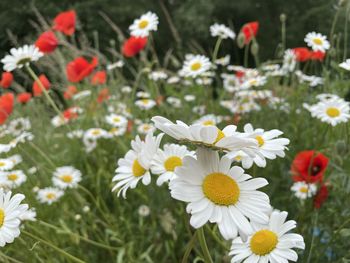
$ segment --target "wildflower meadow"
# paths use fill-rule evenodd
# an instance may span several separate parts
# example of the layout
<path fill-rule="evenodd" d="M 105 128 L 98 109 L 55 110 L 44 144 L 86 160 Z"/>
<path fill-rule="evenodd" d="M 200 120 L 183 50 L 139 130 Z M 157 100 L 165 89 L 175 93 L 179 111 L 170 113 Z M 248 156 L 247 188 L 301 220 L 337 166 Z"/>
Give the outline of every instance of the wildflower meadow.
<path fill-rule="evenodd" d="M 169 38 L 169 50 L 160 52 L 156 41 L 161 27 L 181 39 L 169 13 L 165 19 L 153 10 L 144 10 L 125 27 L 118 26 L 118 17 L 105 17 L 106 25 L 115 31 L 115 39 L 101 49 L 98 36 L 89 40 L 80 19 L 80 10 L 66 9 L 49 18 L 43 10 L 34 9 L 35 19 L 32 37 L 12 37 L 14 47 L 3 51 L 0 96 L 0 262 L 13 263 L 113 262 L 118 263 L 222 262 L 267 263 L 301 262 L 306 263 L 350 263 L 350 52 L 349 39 L 350 1 L 335 2 L 334 17 L 323 18 L 332 21 L 332 28 L 304 32 L 299 46 L 291 46 L 288 41 L 288 15 L 276 13 L 275 31 L 279 33 L 278 46 L 271 46 L 275 55 L 262 61 L 259 37 L 266 32 L 257 13 L 254 20 L 245 21 L 237 28 L 227 21 L 214 20 L 207 30 L 214 45 L 207 49 L 182 38 L 182 48 L 174 49 Z"/>

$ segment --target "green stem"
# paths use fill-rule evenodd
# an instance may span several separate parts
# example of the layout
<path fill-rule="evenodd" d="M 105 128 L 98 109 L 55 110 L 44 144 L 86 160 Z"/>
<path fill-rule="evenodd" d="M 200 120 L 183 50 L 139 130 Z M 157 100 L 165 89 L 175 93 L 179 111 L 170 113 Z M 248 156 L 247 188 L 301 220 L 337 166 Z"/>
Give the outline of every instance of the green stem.
<path fill-rule="evenodd" d="M 248 67 L 248 61 L 249 51 L 249 47 L 250 43 L 249 43 L 245 45 L 244 56 L 244 67 Z"/>
<path fill-rule="evenodd" d="M 55 250 L 61 254 L 68 258 L 74 262 L 80 263 L 84 263 L 86 262 L 72 255 L 58 247 L 41 238 L 34 235 L 24 230 L 22 230 L 22 233 L 40 242 L 41 242 Z"/>
<path fill-rule="evenodd" d="M 53 162 L 47 155 L 47 154 L 42 151 L 39 147 L 34 144 L 35 143 L 30 142 L 29 144 L 45 159 L 52 167 L 52 168 L 56 168 L 57 167 Z"/>
<path fill-rule="evenodd" d="M 310 263 L 311 261 L 312 256 L 312 252 L 314 244 L 315 235 L 312 235 L 311 243 L 310 244 L 310 248 L 307 260 L 307 263 Z M 314 219 L 312 230 L 313 229 L 316 227 L 318 220 L 318 213 L 317 211 Z"/>
<path fill-rule="evenodd" d="M 201 247 L 203 254 L 204 258 L 204 262 L 207 263 L 213 263 L 213 261 L 210 254 L 206 241 L 204 233 L 204 227 L 202 227 L 198 229 L 196 233 L 198 236 L 199 243 Z"/>
<path fill-rule="evenodd" d="M 23 263 L 23 262 L 13 258 L 9 256 L 4 254 L 5 253 L 0 252 L 0 259 L 3 258 L 9 261 L 10 262 L 19 263 Z"/>
<path fill-rule="evenodd" d="M 216 42 L 214 49 L 212 58 L 212 62 L 215 63 L 215 61 L 217 58 L 218 53 L 222 40 L 222 39 L 223 38 L 219 37 Z"/>
<path fill-rule="evenodd" d="M 194 246 L 195 242 L 197 238 L 197 234 L 195 232 L 192 236 L 192 237 L 187 245 L 184 255 L 181 262 L 183 263 L 187 263 L 188 262 L 188 258 Z"/>
<path fill-rule="evenodd" d="M 110 250 L 114 250 L 116 251 L 119 249 L 110 246 L 108 245 L 102 244 L 98 242 L 85 237 L 78 234 L 72 232 L 66 231 L 46 222 L 40 220 L 39 223 L 47 227 L 55 230 L 65 234 L 71 235 L 80 239 L 90 244 L 94 245 L 98 247 L 103 248 Z"/>
<path fill-rule="evenodd" d="M 29 74 L 33 79 L 39 86 L 49 103 L 60 117 L 63 118 L 64 118 L 63 114 L 61 112 L 58 108 L 57 106 L 50 96 L 40 80 L 33 70 L 31 69 L 29 65 L 27 65 L 26 68 Z"/>

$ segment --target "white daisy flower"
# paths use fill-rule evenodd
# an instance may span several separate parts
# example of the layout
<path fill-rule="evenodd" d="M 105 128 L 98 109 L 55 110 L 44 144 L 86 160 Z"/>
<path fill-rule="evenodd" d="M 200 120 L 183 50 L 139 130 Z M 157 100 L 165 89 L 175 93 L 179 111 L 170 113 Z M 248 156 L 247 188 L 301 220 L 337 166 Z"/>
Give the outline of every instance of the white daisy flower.
<path fill-rule="evenodd" d="M 235 155 L 228 155 L 231 157 L 237 159 L 241 158 L 243 168 L 247 169 L 251 167 L 254 163 L 260 167 L 266 167 L 266 159 L 270 159 L 270 160 L 274 159 L 278 156 L 283 158 L 285 155 L 285 150 L 287 150 L 287 146 L 290 141 L 286 138 L 276 138 L 283 134 L 283 132 L 276 129 L 268 131 L 264 131 L 263 129 L 254 129 L 251 124 L 246 124 L 244 127 L 244 131 L 245 133 L 241 136 L 246 137 L 253 138 L 257 141 L 258 145 L 258 149 L 257 153 L 255 157 L 245 156 L 240 155 L 240 153 L 236 153 Z"/>
<path fill-rule="evenodd" d="M 140 99 L 135 102 L 135 105 L 139 107 L 142 110 L 148 110 L 154 107 L 155 105 L 156 107 L 156 102 L 154 100 L 150 99 Z"/>
<path fill-rule="evenodd" d="M 151 133 L 155 132 L 156 129 L 153 124 L 145 123 L 140 123 L 142 124 L 138 125 L 137 130 L 138 133 L 144 135 L 148 133 L 149 132 L 153 132 Z"/>
<path fill-rule="evenodd" d="M 230 55 L 226 55 L 226 56 L 219 58 L 215 60 L 215 64 L 223 66 L 227 66 L 230 62 L 230 57 L 231 59 Z"/>
<path fill-rule="evenodd" d="M 184 100 L 188 102 L 190 102 L 195 101 L 196 97 L 194 96 L 196 95 L 188 94 L 184 96 Z"/>
<path fill-rule="evenodd" d="M 13 120 L 8 124 L 7 128 L 9 133 L 14 136 L 18 136 L 19 135 L 23 132 L 31 129 L 31 124 L 29 118 L 18 118 Z"/>
<path fill-rule="evenodd" d="M 74 130 L 67 133 L 67 137 L 71 139 L 76 138 L 82 138 L 84 134 L 84 131 L 80 129 L 76 130 Z"/>
<path fill-rule="evenodd" d="M 45 187 L 47 188 L 39 189 L 37 192 L 37 199 L 42 203 L 46 203 L 49 205 L 57 201 L 64 195 L 64 191 L 61 190 L 57 188 L 51 187 Z"/>
<path fill-rule="evenodd" d="M 302 199 L 306 199 L 311 197 L 315 195 L 317 191 L 317 187 L 316 184 L 309 184 L 305 182 L 295 182 L 291 188 L 297 198 Z"/>
<path fill-rule="evenodd" d="M 288 263 L 288 261 L 297 262 L 298 256 L 296 252 L 291 249 L 295 248 L 304 249 L 305 245 L 303 238 L 301 235 L 288 232 L 296 227 L 296 222 L 292 220 L 286 221 L 288 213 L 286 212 L 273 211 L 270 217 L 268 224 L 262 225 L 253 223 L 252 225 L 254 232 L 248 236 L 247 241 L 242 241 L 241 236 L 233 240 L 229 255 L 233 256 L 231 263 L 239 262 L 270 263 Z"/>
<path fill-rule="evenodd" d="M 222 118 L 213 114 L 208 114 L 203 116 L 194 122 L 194 124 L 199 124 L 207 126 L 214 126 L 218 124 L 222 121 Z"/>
<path fill-rule="evenodd" d="M 171 78 L 170 76 L 167 80 L 167 83 L 170 84 L 175 84 L 180 82 L 180 78 L 177 76 L 173 76 Z"/>
<path fill-rule="evenodd" d="M 323 100 L 314 105 L 310 106 L 308 109 L 313 117 L 315 117 L 319 119 L 323 122 L 330 124 L 333 126 L 339 125 L 337 124 L 341 123 L 345 123 L 349 121 L 350 117 L 350 104 L 342 99 L 330 99 L 326 100 Z"/>
<path fill-rule="evenodd" d="M 347 60 L 339 64 L 339 68 L 340 67 L 348 71 L 350 71 L 350 59 L 345 59 Z"/>
<path fill-rule="evenodd" d="M 113 126 L 114 127 L 122 127 L 127 125 L 128 121 L 124 116 L 120 115 L 118 115 L 113 113 L 111 114 L 106 116 L 105 118 L 107 123 Z"/>
<path fill-rule="evenodd" d="M 175 108 L 180 108 L 182 105 L 181 100 L 175 97 L 167 97 L 166 100 L 167 104 L 168 103 Z"/>
<path fill-rule="evenodd" d="M 293 72 L 295 69 L 297 64 L 296 55 L 294 51 L 290 49 L 288 49 L 284 52 L 283 61 L 282 70 L 286 72 Z"/>
<path fill-rule="evenodd" d="M 44 54 L 41 52 L 39 50 L 35 45 L 24 45 L 23 47 L 17 48 L 12 48 L 10 51 L 10 55 L 6 55 L 1 61 L 4 65 L 3 67 L 4 71 L 12 71 L 18 68 L 21 68 L 26 65 L 29 65 L 31 62 L 39 60 Z"/>
<path fill-rule="evenodd" d="M 108 133 L 113 136 L 116 137 L 117 137 L 121 136 L 125 134 L 127 130 L 127 125 L 119 127 L 114 127 L 109 130 Z"/>
<path fill-rule="evenodd" d="M 196 153 L 197 159 L 190 156 L 184 156 L 182 166 L 175 169 L 177 177 L 170 181 L 169 186 L 172 198 L 189 203 L 186 208 L 187 212 L 191 214 L 190 224 L 195 228 L 201 228 L 206 222 L 217 223 L 221 234 L 226 239 L 233 239 L 238 235 L 238 231 L 247 234 L 251 234 L 253 230 L 249 221 L 264 224 L 268 223 L 268 217 L 267 213 L 271 209 L 268 196 L 264 193 L 256 190 L 267 185 L 267 180 L 263 178 L 257 178 L 251 179 L 251 176 L 245 174 L 243 169 L 237 166 L 231 167 L 231 162 L 229 158 L 224 157 L 220 160 L 217 152 L 202 148 L 198 148 Z"/>
<path fill-rule="evenodd" d="M 7 158 L 7 159 L 13 162 L 14 166 L 15 166 L 23 161 L 22 157 L 20 156 L 22 155 L 16 154 L 14 155 Z"/>
<path fill-rule="evenodd" d="M 87 130 L 86 130 L 84 134 L 84 138 L 89 139 L 96 140 L 102 138 L 108 138 L 109 136 L 109 135 L 107 131 L 101 128 L 91 128 Z"/>
<path fill-rule="evenodd" d="M 231 39 L 235 39 L 235 33 L 228 27 L 222 24 L 214 23 L 216 24 L 211 25 L 210 28 L 210 32 L 212 37 L 218 37 L 224 39 L 230 38 Z"/>
<path fill-rule="evenodd" d="M 159 175 L 157 182 L 158 187 L 164 183 L 164 182 L 168 182 L 176 176 L 174 171 L 176 167 L 180 167 L 182 165 L 182 161 L 184 157 L 189 155 L 194 157 L 194 152 L 188 151 L 186 146 L 182 146 L 175 144 L 165 144 L 163 150 L 159 150 L 152 163 L 151 170 L 153 174 Z"/>
<path fill-rule="evenodd" d="M 330 48 L 330 44 L 326 36 L 319 33 L 314 32 L 310 32 L 305 36 L 304 40 L 308 46 L 312 48 L 313 51 L 318 51 L 325 52 Z"/>
<path fill-rule="evenodd" d="M 147 13 L 142 15 L 139 19 L 134 20 L 133 24 L 129 27 L 130 32 L 131 31 L 130 35 L 137 37 L 146 37 L 149 35 L 150 31 L 157 31 L 158 25 L 158 16 L 155 14 L 151 12 L 147 12 Z"/>
<path fill-rule="evenodd" d="M 10 191 L 6 193 L 0 188 L 0 247 L 4 247 L 8 243 L 12 243 L 20 234 L 20 225 L 21 221 L 20 218 L 28 209 L 28 204 L 21 204 L 21 203 L 25 197 L 23 194 L 16 194 L 11 197 L 12 193 Z"/>
<path fill-rule="evenodd" d="M 251 77 L 246 79 L 241 85 L 241 88 L 246 89 L 253 87 L 259 87 L 265 85 L 267 81 L 267 78 L 264 76 L 254 76 L 256 77 Z"/>
<path fill-rule="evenodd" d="M 115 169 L 116 174 L 111 181 L 116 182 L 116 183 L 112 190 L 113 191 L 118 190 L 118 197 L 121 193 L 125 199 L 126 197 L 126 191 L 130 188 L 132 189 L 136 187 L 140 179 L 144 185 L 148 185 L 151 181 L 150 168 L 154 157 L 158 150 L 163 134 L 159 134 L 158 136 L 153 136 L 153 132 L 149 132 L 146 136 L 143 142 L 138 135 L 131 143 L 132 149 L 128 151 L 124 157 L 118 160 L 118 166 L 116 170 Z"/>
<path fill-rule="evenodd" d="M 244 138 L 236 133 L 236 126 L 232 125 L 228 125 L 222 130 L 218 129 L 215 125 L 210 125 L 194 124 L 189 126 L 181 121 L 177 121 L 174 123 L 164 117 L 156 116 L 151 119 L 155 123 L 155 127 L 177 140 L 192 143 L 192 144 L 219 150 L 233 154 L 241 150 L 251 156 L 255 156 L 255 150 L 257 150 L 257 143 L 255 139 L 248 138 Z"/>
<path fill-rule="evenodd" d="M 186 77 L 192 77 L 194 78 L 202 74 L 210 69 L 211 65 L 211 63 L 208 58 L 202 55 L 189 55 L 191 56 L 187 56 L 185 61 L 181 70 L 181 74 Z"/>
<path fill-rule="evenodd" d="M 143 91 L 139 91 L 136 93 L 136 97 L 138 98 L 141 98 L 146 99 L 151 97 L 150 93 Z"/>
<path fill-rule="evenodd" d="M 14 166 L 15 165 L 13 161 L 9 159 L 0 159 L 0 171 L 6 171 L 11 170 Z"/>
<path fill-rule="evenodd" d="M 125 94 L 128 94 L 132 92 L 132 88 L 129 86 L 124 86 L 121 88 L 121 92 Z"/>
<path fill-rule="evenodd" d="M 81 180 L 81 176 L 82 176 L 81 172 L 77 169 L 71 166 L 62 166 L 64 167 L 59 167 L 54 171 L 52 181 L 54 185 L 55 186 L 61 189 L 72 188 L 76 188 L 78 184 Z"/>
<path fill-rule="evenodd" d="M 31 208 L 27 210 L 23 212 L 22 212 L 19 218 L 22 221 L 36 221 L 36 218 L 37 214 L 35 208 Z"/>
<path fill-rule="evenodd" d="M 26 181 L 27 177 L 22 170 L 13 170 L 15 171 L 0 172 L 0 185 L 7 187 L 11 189 L 18 187 Z"/>
<path fill-rule="evenodd" d="M 168 78 L 167 72 L 166 74 L 164 71 L 153 71 L 148 74 L 148 78 L 155 81 L 162 80 L 164 80 Z"/>
<path fill-rule="evenodd" d="M 59 127 L 63 125 L 68 123 L 69 121 L 69 120 L 59 115 L 54 116 L 51 120 L 51 124 L 55 127 Z"/>
<path fill-rule="evenodd" d="M 125 64 L 124 61 L 120 60 L 116 62 L 111 64 L 107 65 L 106 69 L 109 71 L 110 71 L 116 68 L 122 68 L 124 65 Z"/>

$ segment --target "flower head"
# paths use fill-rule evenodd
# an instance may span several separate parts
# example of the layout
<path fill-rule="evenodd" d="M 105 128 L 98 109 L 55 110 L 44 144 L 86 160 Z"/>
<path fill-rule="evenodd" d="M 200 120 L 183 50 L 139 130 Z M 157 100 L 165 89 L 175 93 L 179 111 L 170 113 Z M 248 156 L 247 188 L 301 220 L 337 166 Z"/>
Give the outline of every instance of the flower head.
<path fill-rule="evenodd" d="M 54 19 L 54 22 L 53 29 L 62 33 L 69 36 L 74 34 L 75 30 L 76 20 L 76 13 L 74 10 L 70 10 L 68 11 L 62 12 L 57 15 Z"/>

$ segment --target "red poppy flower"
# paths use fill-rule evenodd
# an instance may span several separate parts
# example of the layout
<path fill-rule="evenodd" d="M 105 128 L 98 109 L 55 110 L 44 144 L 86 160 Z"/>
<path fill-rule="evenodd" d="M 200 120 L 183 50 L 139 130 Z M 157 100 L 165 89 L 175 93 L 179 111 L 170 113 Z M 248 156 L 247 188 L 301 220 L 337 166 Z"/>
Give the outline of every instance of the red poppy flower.
<path fill-rule="evenodd" d="M 76 19 L 76 14 L 74 10 L 69 10 L 71 11 L 62 12 L 57 15 L 54 20 L 53 30 L 59 31 L 65 34 L 66 35 L 73 35 L 75 31 Z"/>
<path fill-rule="evenodd" d="M 327 167 L 328 163 L 328 158 L 321 153 L 311 150 L 307 151 L 303 151 L 297 154 L 292 164 L 291 171 L 292 172 L 294 181 L 304 181 L 310 183 L 318 182 L 322 181 L 324 173 Z"/>
<path fill-rule="evenodd" d="M 4 88 L 9 88 L 11 85 L 13 81 L 13 74 L 10 72 L 3 72 L 2 75 L 0 83 L 0 86 Z"/>
<path fill-rule="evenodd" d="M 296 56 L 296 60 L 300 62 L 304 62 L 310 59 L 312 54 L 312 53 L 308 48 L 302 47 L 299 47 L 292 49 L 294 52 Z"/>
<path fill-rule="evenodd" d="M 107 75 L 105 71 L 98 71 L 92 76 L 91 83 L 91 84 L 96 85 L 101 85 L 106 83 L 106 81 Z"/>
<path fill-rule="evenodd" d="M 10 115 L 12 113 L 14 104 L 14 95 L 11 93 L 7 93 L 1 96 L 0 97 L 0 125 L 4 123 Z"/>
<path fill-rule="evenodd" d="M 40 86 L 38 81 L 34 81 L 33 84 L 32 88 L 34 96 L 41 96 L 43 91 L 42 90 Z M 51 85 L 51 84 L 47 78 L 44 74 L 41 74 L 39 77 L 39 79 L 41 83 L 46 90 L 50 90 L 49 89 Z"/>
<path fill-rule="evenodd" d="M 69 99 L 71 99 L 73 95 L 77 93 L 78 90 L 77 90 L 76 86 L 71 85 L 69 86 L 68 86 L 63 95 L 64 95 L 64 98 L 68 100 Z"/>
<path fill-rule="evenodd" d="M 245 24 L 241 29 L 241 34 L 242 32 L 245 38 L 245 39 L 244 43 L 247 44 L 251 41 L 251 39 L 257 35 L 259 27 L 259 22 L 255 21 L 254 22 L 250 22 Z"/>
<path fill-rule="evenodd" d="M 108 88 L 105 88 L 101 90 L 98 95 L 97 101 L 98 103 L 102 103 L 107 100 L 108 100 L 110 95 L 109 96 L 109 92 Z"/>
<path fill-rule="evenodd" d="M 135 37 L 131 36 L 130 38 L 125 41 L 122 47 L 122 52 L 125 57 L 132 57 L 136 55 L 145 48 L 145 47 L 147 43 L 147 38 Z"/>
<path fill-rule="evenodd" d="M 314 198 L 313 203 L 314 207 L 318 209 L 319 209 L 328 198 L 329 194 L 329 192 L 328 188 L 326 184 L 322 184 L 318 192 Z"/>
<path fill-rule="evenodd" d="M 79 57 L 74 60 L 68 63 L 66 67 L 66 71 L 67 77 L 70 82 L 78 82 L 90 75 L 97 65 L 98 64 L 98 60 L 95 56 L 92 60 L 90 64 L 86 59 L 82 57 Z"/>
<path fill-rule="evenodd" d="M 24 92 L 17 95 L 17 101 L 20 103 L 24 104 L 28 102 L 32 97 L 31 93 L 27 92 Z"/>
<path fill-rule="evenodd" d="M 311 54 L 311 60 L 317 60 L 322 62 L 324 60 L 326 53 L 321 51 L 312 51 Z"/>
<path fill-rule="evenodd" d="M 48 31 L 41 34 L 35 43 L 35 46 L 38 47 L 39 50 L 44 53 L 50 53 L 54 51 L 58 45 L 58 40 L 54 33 L 52 31 Z"/>
<path fill-rule="evenodd" d="M 70 120 L 75 119 L 79 116 L 79 108 L 75 107 L 73 107 L 66 109 L 63 113 L 63 115 L 66 120 Z"/>

